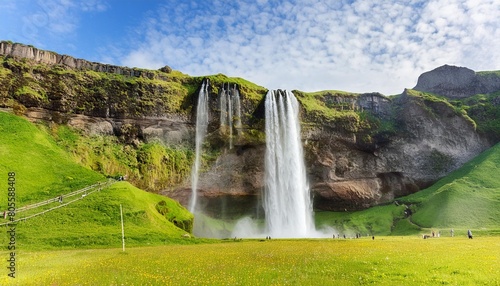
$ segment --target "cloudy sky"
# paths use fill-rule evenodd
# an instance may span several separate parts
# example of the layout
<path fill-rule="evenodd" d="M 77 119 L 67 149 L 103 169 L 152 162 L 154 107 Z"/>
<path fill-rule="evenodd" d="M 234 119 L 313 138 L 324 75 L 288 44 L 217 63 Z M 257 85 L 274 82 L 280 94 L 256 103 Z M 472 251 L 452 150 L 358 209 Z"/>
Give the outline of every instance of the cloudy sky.
<path fill-rule="evenodd" d="M 359 92 L 377 91 L 387 95 L 396 94 L 415 85 L 419 74 L 445 64 L 469 67 L 474 70 L 500 70 L 500 0 L 403 0 L 399 1 L 325 0 L 212 0 L 201 1 L 179 0 L 81 0 L 0 0 L 0 39 L 23 43 L 79 58 L 126 66 L 156 69 L 166 65 L 191 75 L 205 75 L 221 73 L 234 77 L 242 77 L 270 89 L 279 88 L 292 90 L 313 91 L 332 89 Z"/>

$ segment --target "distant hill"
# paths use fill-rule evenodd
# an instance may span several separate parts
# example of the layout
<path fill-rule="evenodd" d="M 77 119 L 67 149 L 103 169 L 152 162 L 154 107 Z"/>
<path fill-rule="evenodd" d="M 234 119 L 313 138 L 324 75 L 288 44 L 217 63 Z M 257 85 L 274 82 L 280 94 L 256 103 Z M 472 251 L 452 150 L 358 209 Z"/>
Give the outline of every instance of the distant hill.
<path fill-rule="evenodd" d="M 98 192 L 93 193 L 76 202 L 24 221 L 18 222 L 16 229 L 18 246 L 22 249 L 87 247 L 121 247 L 120 204 L 123 206 L 126 241 L 131 246 L 159 244 L 182 240 L 182 235 L 191 230 L 193 216 L 177 202 L 166 197 L 142 191 L 126 182 L 120 182 Z M 16 184 L 16 208 L 57 197 L 106 179 L 102 175 L 79 165 L 63 150 L 55 142 L 44 126 L 37 126 L 20 117 L 4 112 L 0 112 L 0 173 L 7 183 L 7 172 L 15 172 Z M 32 214 L 59 205 L 57 201 L 41 208 L 28 211 Z M 1 210 L 7 209 L 7 194 L 4 195 L 0 199 Z M 1 241 L 7 241 L 7 233 L 2 230 L 0 237 Z M 22 217 L 25 213 L 17 213 L 16 218 Z M 7 221 L 0 219 L 0 224 Z"/>

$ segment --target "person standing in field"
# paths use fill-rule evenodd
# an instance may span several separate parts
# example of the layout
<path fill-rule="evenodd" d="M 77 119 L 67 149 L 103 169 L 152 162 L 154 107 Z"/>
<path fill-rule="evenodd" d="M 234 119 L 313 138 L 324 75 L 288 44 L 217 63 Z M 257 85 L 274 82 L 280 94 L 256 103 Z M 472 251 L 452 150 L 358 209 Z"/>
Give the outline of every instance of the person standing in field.
<path fill-rule="evenodd" d="M 451 237 L 454 237 L 454 230 L 452 229 L 451 228 L 450 233 Z"/>
<path fill-rule="evenodd" d="M 471 239 L 473 238 L 471 230 L 469 228 L 468 232 L 467 230 L 468 238 Z"/>

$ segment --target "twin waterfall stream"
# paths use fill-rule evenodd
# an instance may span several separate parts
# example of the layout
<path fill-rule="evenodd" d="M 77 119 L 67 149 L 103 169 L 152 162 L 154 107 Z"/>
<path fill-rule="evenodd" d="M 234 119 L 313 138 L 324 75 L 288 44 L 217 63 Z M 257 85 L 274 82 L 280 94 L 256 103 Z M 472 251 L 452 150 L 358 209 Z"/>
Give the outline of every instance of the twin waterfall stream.
<path fill-rule="evenodd" d="M 245 218 L 236 224 L 233 234 L 239 237 L 257 237 L 268 236 L 284 238 L 295 238 L 316 236 L 313 219 L 313 212 L 305 170 L 303 150 L 300 135 L 300 124 L 298 116 L 299 105 L 294 95 L 290 92 L 278 90 L 268 92 L 265 99 L 265 123 L 266 141 L 265 164 L 265 188 L 263 192 L 262 205 L 265 215 L 265 230 L 256 222 L 249 218 Z M 201 159 L 202 145 L 206 135 L 209 118 L 208 98 L 210 81 L 204 80 L 199 92 L 196 117 L 196 136 L 195 161 L 193 167 L 191 180 L 192 192 L 189 209 L 195 216 L 195 220 L 202 210 L 198 209 L 197 202 L 198 177 Z M 242 125 L 241 118 L 240 96 L 237 85 L 222 85 L 218 97 L 220 112 L 220 132 L 229 137 L 229 149 L 233 149 L 233 138 L 240 135 Z"/>

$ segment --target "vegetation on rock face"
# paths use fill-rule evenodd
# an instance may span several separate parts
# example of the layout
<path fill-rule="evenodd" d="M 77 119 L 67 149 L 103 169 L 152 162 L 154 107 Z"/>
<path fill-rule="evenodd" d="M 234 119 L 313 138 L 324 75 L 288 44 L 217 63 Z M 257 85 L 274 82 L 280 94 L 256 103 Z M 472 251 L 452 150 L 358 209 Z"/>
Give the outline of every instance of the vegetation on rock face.
<path fill-rule="evenodd" d="M 308 120 L 320 123 L 325 121 L 329 122 L 336 121 L 342 121 L 346 123 L 345 128 L 349 130 L 355 129 L 359 118 L 356 112 L 357 107 L 355 103 L 358 94 L 339 91 L 325 91 L 308 93 L 299 91 L 294 91 L 295 94 L 305 110 L 305 115 Z"/>
<path fill-rule="evenodd" d="M 194 156 L 193 151 L 187 147 L 179 146 L 171 147 L 165 146 L 159 142 L 141 143 L 137 146 L 121 143 L 115 136 L 105 135 L 99 135 L 89 136 L 63 125 L 51 124 L 51 133 L 56 139 L 58 143 L 71 153 L 76 161 L 81 164 L 105 175 L 114 177 L 123 176 L 140 188 L 154 192 L 180 184 L 189 176 Z"/>
<path fill-rule="evenodd" d="M 406 94 L 415 98 L 419 98 L 423 100 L 422 104 L 424 104 L 430 112 L 430 114 L 436 114 L 436 116 L 441 116 L 444 109 L 452 110 L 458 115 L 469 121 L 480 134 L 489 138 L 491 142 L 495 143 L 500 141 L 500 92 L 498 92 L 487 94 L 479 94 L 462 99 L 458 99 L 452 100 L 445 97 L 434 94 L 412 90 L 406 90 Z M 481 72 L 481 74 L 497 74 L 500 72 L 496 71 L 497 72 Z"/>
<path fill-rule="evenodd" d="M 307 93 L 299 91 L 294 91 L 304 110 L 303 117 L 307 128 L 309 124 L 316 125 L 329 126 L 339 132 L 355 134 L 358 147 L 364 150 L 371 150 L 376 149 L 379 144 L 386 141 L 398 132 L 393 110 L 382 110 L 386 107 L 379 106 L 375 108 L 375 104 L 374 98 L 389 102 L 390 99 L 379 94 L 359 94 L 340 91 L 328 90 L 317 92 Z M 360 102 L 364 99 L 370 98 L 368 106 L 365 109 Z"/>
<path fill-rule="evenodd" d="M 218 74 L 204 77 L 209 79 L 213 88 L 212 91 L 213 93 L 218 94 L 220 88 L 223 84 L 227 84 L 231 85 L 236 84 L 238 87 L 243 101 L 247 100 L 255 107 L 263 98 L 267 91 L 267 89 L 263 87 L 257 85 L 244 79 L 236 77 L 228 77 L 222 74 Z"/>
<path fill-rule="evenodd" d="M 462 117 L 468 121 L 475 128 L 477 127 L 476 122 L 472 119 L 468 115 L 466 110 L 463 105 L 453 105 L 448 98 L 434 94 L 430 93 L 407 89 L 405 91 L 406 95 L 412 97 L 412 98 L 421 100 L 421 106 L 428 110 L 430 114 L 436 117 L 443 116 L 443 113 L 448 113 L 452 111 L 457 115 Z"/>
<path fill-rule="evenodd" d="M 108 73 L 85 70 L 74 70 L 57 65 L 53 66 L 34 63 L 27 59 L 19 60 L 0 56 L 0 82 L 2 89 L 0 100 L 0 105 L 9 106 L 9 99 L 14 99 L 27 107 L 40 107 L 65 113 L 73 113 L 97 116 L 123 117 L 152 116 L 172 113 L 181 114 L 187 114 L 190 110 L 187 103 L 189 90 L 183 85 L 189 77 L 177 72 L 169 73 L 165 80 L 153 79 L 141 76 L 128 76 L 112 73 Z"/>
<path fill-rule="evenodd" d="M 452 101 L 452 104 L 465 110 L 470 117 L 476 122 L 478 131 L 488 137 L 493 142 L 500 142 L 500 92 L 496 92 L 489 94 L 479 94 L 462 100 Z"/>

